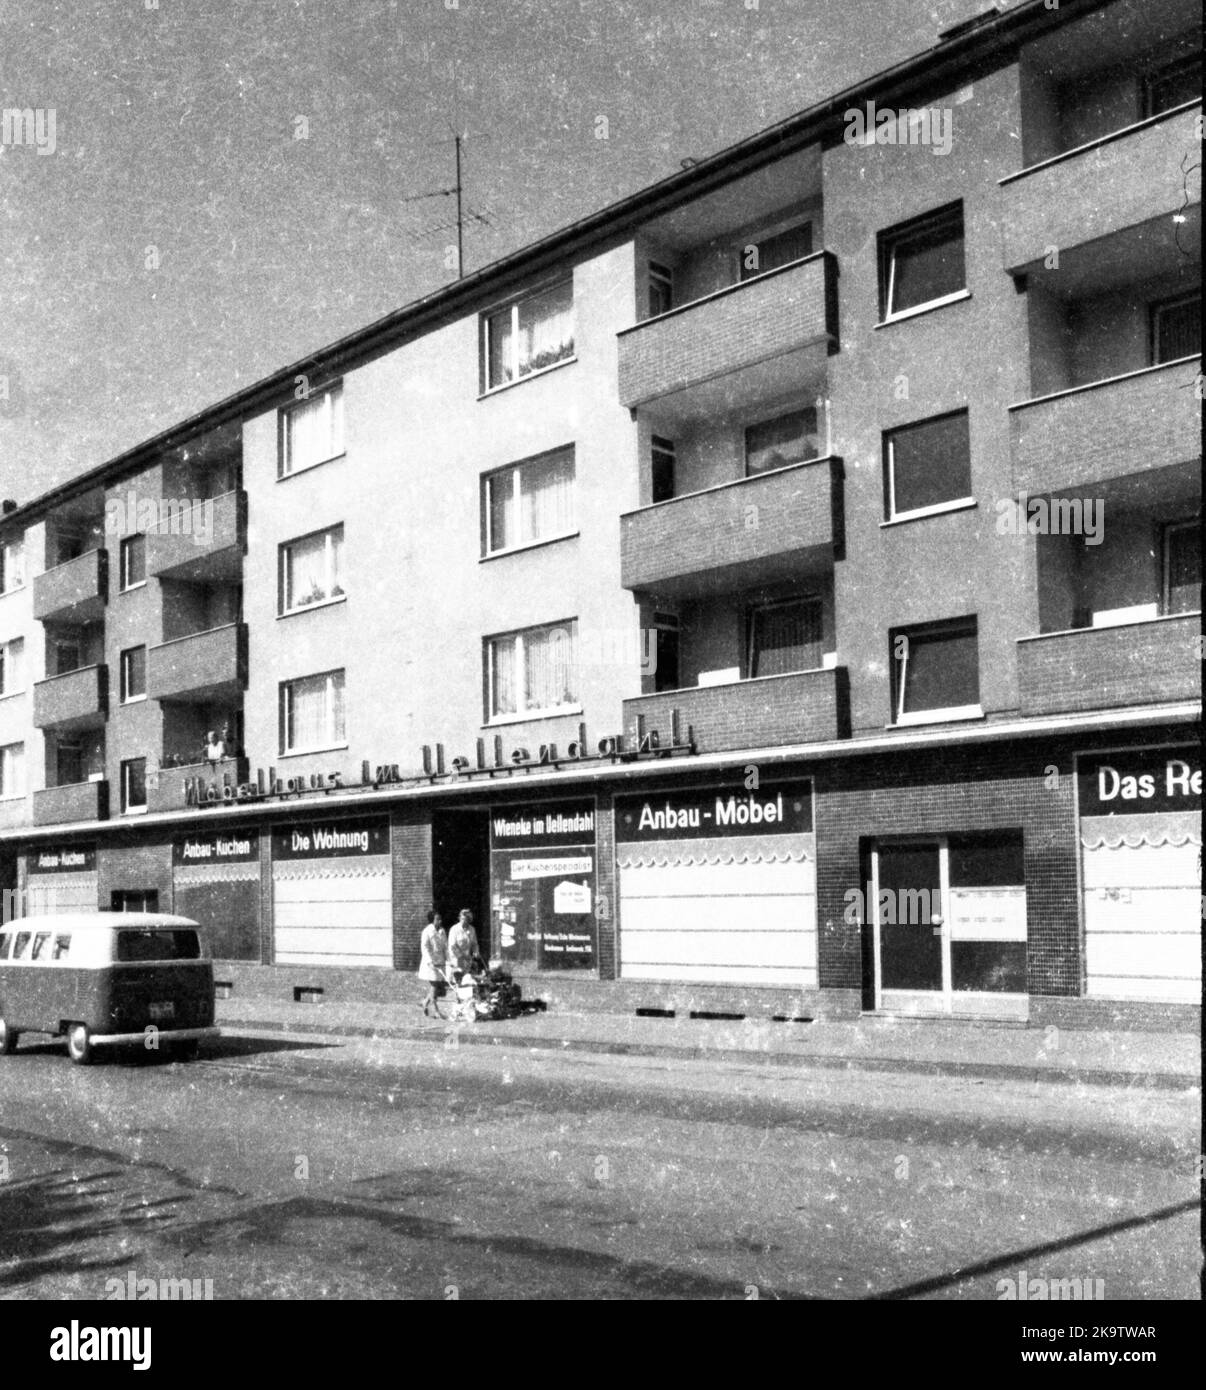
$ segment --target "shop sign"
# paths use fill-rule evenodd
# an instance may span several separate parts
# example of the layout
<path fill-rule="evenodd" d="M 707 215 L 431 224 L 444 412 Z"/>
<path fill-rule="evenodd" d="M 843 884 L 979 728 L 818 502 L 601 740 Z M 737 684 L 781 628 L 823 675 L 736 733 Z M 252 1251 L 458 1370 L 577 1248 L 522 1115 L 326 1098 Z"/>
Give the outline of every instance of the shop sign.
<path fill-rule="evenodd" d="M 590 874 L 593 869 L 593 859 L 590 855 L 581 857 L 570 857 L 535 859 L 511 859 L 509 877 L 516 881 L 538 878 L 556 877 L 568 874 Z"/>
<path fill-rule="evenodd" d="M 537 803 L 522 807 L 503 807 L 491 815 L 492 846 L 496 849 L 533 846 L 592 844 L 595 840 L 595 807 L 592 801 L 577 801 L 570 803 Z"/>
<path fill-rule="evenodd" d="M 277 860 L 341 857 L 362 858 L 389 853 L 389 826 L 387 820 L 375 820 L 318 822 L 275 827 L 272 833 L 272 857 Z"/>
<path fill-rule="evenodd" d="M 789 785 L 769 785 L 755 791 L 726 789 L 702 791 L 697 789 L 640 797 L 616 798 L 616 837 L 621 843 L 673 839 L 804 833 L 812 830 L 811 784 L 807 782 Z"/>
<path fill-rule="evenodd" d="M 96 870 L 96 852 L 94 846 L 62 846 L 34 851 L 29 855 L 28 872 L 35 873 L 78 872 L 92 872 Z"/>
<path fill-rule="evenodd" d="M 259 857 L 258 835 L 254 832 L 233 831 L 219 834 L 195 835 L 179 838 L 173 842 L 173 864 L 177 866 L 254 861 Z"/>
<path fill-rule="evenodd" d="M 1199 749 L 1187 746 L 1131 749 L 1102 754 L 1082 755 L 1078 758 L 1079 813 L 1082 817 L 1153 812 L 1199 811 L 1201 798 L 1201 761 Z"/>

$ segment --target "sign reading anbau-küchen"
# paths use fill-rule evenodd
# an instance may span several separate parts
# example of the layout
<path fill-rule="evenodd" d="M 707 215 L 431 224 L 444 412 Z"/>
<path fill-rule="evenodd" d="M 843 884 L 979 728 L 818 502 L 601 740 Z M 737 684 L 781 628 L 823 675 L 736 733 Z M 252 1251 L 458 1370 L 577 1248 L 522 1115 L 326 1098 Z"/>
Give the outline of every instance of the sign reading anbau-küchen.
<path fill-rule="evenodd" d="M 620 842 L 753 835 L 804 833 L 812 830 L 811 787 L 808 783 L 766 786 L 756 791 L 724 789 L 703 791 L 698 789 L 643 797 L 626 797 L 616 799 L 616 838 Z"/>

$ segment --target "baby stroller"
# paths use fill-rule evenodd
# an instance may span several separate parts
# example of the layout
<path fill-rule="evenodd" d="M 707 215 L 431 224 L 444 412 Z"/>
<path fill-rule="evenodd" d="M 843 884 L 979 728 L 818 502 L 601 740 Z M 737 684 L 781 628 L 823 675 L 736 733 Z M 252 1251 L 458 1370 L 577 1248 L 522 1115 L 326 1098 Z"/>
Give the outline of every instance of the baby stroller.
<path fill-rule="evenodd" d="M 478 1016 L 477 1008 L 480 986 L 473 970 L 464 972 L 458 984 L 453 970 L 449 967 L 445 973 L 448 990 L 448 1018 L 455 1022 L 474 1022 Z"/>
<path fill-rule="evenodd" d="M 479 958 L 475 960 L 471 969 L 465 972 L 458 984 L 451 970 L 446 973 L 449 991 L 449 1019 L 456 1022 L 473 1022 L 479 1019 L 502 1019 L 514 1017 L 521 1012 L 520 998 L 522 989 L 513 983 L 510 974 L 500 969 L 489 970 Z"/>

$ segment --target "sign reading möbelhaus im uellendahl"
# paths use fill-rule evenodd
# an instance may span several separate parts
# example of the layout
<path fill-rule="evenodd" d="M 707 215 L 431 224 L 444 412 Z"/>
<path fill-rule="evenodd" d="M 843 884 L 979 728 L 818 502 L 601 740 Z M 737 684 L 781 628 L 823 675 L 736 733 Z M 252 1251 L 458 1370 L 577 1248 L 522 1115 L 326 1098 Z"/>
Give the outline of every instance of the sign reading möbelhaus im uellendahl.
<path fill-rule="evenodd" d="M 657 730 L 646 731 L 641 717 L 633 733 L 601 737 L 591 753 L 585 724 L 578 724 L 578 735 L 561 754 L 554 743 L 540 744 L 534 754 L 527 747 L 517 747 L 504 754 L 502 737 L 495 735 L 489 761 L 485 739 L 477 739 L 475 761 L 459 755 L 446 760 L 443 744 L 422 748 L 422 771 L 402 772 L 397 764 L 376 764 L 363 760 L 359 781 L 350 780 L 339 770 L 278 778 L 276 767 L 258 768 L 250 780 L 236 783 L 228 774 L 210 779 L 190 776 L 182 780 L 185 807 L 198 807 L 296 797 L 321 796 L 393 786 L 415 786 L 477 778 L 507 777 L 534 769 L 565 770 L 591 763 L 628 762 L 695 753 L 694 730 L 688 725 L 685 737 L 681 734 L 677 710 L 672 710 L 669 740 L 663 743 Z"/>

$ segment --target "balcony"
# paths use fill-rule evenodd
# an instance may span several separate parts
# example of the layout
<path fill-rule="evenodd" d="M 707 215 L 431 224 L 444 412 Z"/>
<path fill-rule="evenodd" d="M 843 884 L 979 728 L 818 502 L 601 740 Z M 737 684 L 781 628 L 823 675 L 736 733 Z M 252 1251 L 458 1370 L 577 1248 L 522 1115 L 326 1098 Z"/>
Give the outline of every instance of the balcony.
<path fill-rule="evenodd" d="M 182 637 L 151 647 L 148 652 L 147 673 L 147 693 L 150 699 L 206 703 L 237 699 L 245 684 L 247 640 L 245 624 L 233 623 Z"/>
<path fill-rule="evenodd" d="M 85 667 L 34 683 L 33 724 L 42 729 L 53 728 L 64 732 L 99 727 L 106 721 L 108 712 L 108 667 L 102 664 Z"/>
<path fill-rule="evenodd" d="M 823 372 L 826 357 L 838 350 L 837 262 L 830 252 L 821 253 L 719 291 L 621 332 L 618 336 L 619 398 L 630 409 L 655 403 L 661 418 L 713 414 L 798 388 L 803 378 Z"/>
<path fill-rule="evenodd" d="M 1163 213 L 1171 214 L 1181 207 L 1186 178 L 1181 161 L 1199 148 L 1195 127 L 1201 110 L 1200 103 L 1131 126 L 1002 179 L 1005 209 L 1003 231 L 1005 267 L 1014 271 L 1043 260 L 1056 247 L 1062 252 L 1139 224 Z M 1201 203 L 1200 174 L 1189 174 L 1190 203 Z"/>
<path fill-rule="evenodd" d="M 246 493 L 240 490 L 172 511 L 171 515 L 161 518 L 159 529 L 147 534 L 147 574 L 197 582 L 236 582 L 241 574 L 246 527 Z"/>
<path fill-rule="evenodd" d="M 148 809 L 152 812 L 176 811 L 207 800 L 206 793 L 209 788 L 216 788 L 215 799 L 221 801 L 221 790 L 224 785 L 234 787 L 248 780 L 249 765 L 245 758 L 230 758 L 219 761 L 160 768 L 155 778 L 148 776 L 147 791 Z"/>
<path fill-rule="evenodd" d="M 833 456 L 798 464 L 657 503 L 621 516 L 621 585 L 629 590 L 654 589 L 669 596 L 726 590 L 745 584 L 770 582 L 841 557 L 844 543 L 842 459 Z"/>
<path fill-rule="evenodd" d="M 703 687 L 691 687 L 624 700 L 623 715 L 625 731 L 634 731 L 638 716 L 644 716 L 647 727 L 668 730 L 671 726 L 671 711 L 677 709 L 682 732 L 691 724 L 699 753 L 828 741 L 848 737 L 850 728 L 847 668 L 837 667 Z"/>
<path fill-rule="evenodd" d="M 1063 391 L 1010 407 L 1012 483 L 1015 494 L 1023 491 L 1033 495 L 1083 487 L 1196 459 L 1202 452 L 1196 382 L 1202 363 L 1198 356 Z"/>
<path fill-rule="evenodd" d="M 108 586 L 108 552 L 101 548 L 87 552 L 35 576 L 33 583 L 33 615 L 36 620 L 77 623 L 84 623 L 98 620 L 103 616 Z"/>
<path fill-rule="evenodd" d="M 1018 669 L 1021 712 L 1027 715 L 1053 714 L 1201 699 L 1201 673 L 1199 647 L 1200 614 L 1194 613 L 1117 626 L 1068 630 L 1021 639 L 1018 644 Z"/>
<path fill-rule="evenodd" d="M 33 794 L 33 822 L 37 825 L 60 824 L 106 820 L 109 815 L 109 783 L 103 779 L 35 790 Z"/>

